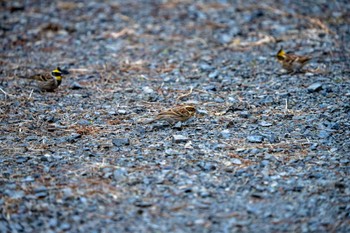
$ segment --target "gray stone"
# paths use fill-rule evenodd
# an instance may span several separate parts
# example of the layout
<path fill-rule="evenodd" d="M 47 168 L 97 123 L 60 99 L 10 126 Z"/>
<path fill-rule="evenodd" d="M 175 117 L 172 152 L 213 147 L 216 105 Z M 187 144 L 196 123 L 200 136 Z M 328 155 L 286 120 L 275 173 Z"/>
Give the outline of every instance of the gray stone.
<path fill-rule="evenodd" d="M 226 130 L 222 130 L 220 133 L 223 138 L 227 139 L 231 137 L 231 134 L 229 129 L 224 129 Z"/>
<path fill-rule="evenodd" d="M 112 141 L 113 145 L 117 147 L 126 146 L 130 145 L 130 141 L 129 138 L 118 138 L 116 139 L 112 139 Z"/>
<path fill-rule="evenodd" d="M 71 89 L 74 90 L 83 89 L 83 85 L 82 87 L 78 82 L 73 82 L 71 86 Z"/>
<path fill-rule="evenodd" d="M 173 135 L 173 141 L 176 143 L 187 142 L 189 139 L 187 136 L 179 135 Z"/>
<path fill-rule="evenodd" d="M 307 88 L 308 92 L 313 93 L 311 92 L 316 92 L 322 90 L 322 85 L 324 84 L 317 82 L 312 84 Z"/>
<path fill-rule="evenodd" d="M 240 165 L 242 164 L 242 161 L 241 160 L 237 158 L 234 158 L 230 160 L 233 164 Z"/>
<path fill-rule="evenodd" d="M 119 168 L 113 171 L 113 176 L 114 180 L 120 180 L 125 178 L 127 174 L 127 170 L 124 168 Z"/>
<path fill-rule="evenodd" d="M 257 143 L 261 143 L 263 141 L 263 137 L 259 135 L 252 135 L 247 137 L 248 142 Z"/>
<path fill-rule="evenodd" d="M 78 124 L 84 126 L 91 125 L 91 122 L 87 120 L 83 119 L 82 119 L 78 121 Z"/>
<path fill-rule="evenodd" d="M 263 127 L 268 127 L 274 125 L 270 122 L 262 121 L 258 124 Z"/>
<path fill-rule="evenodd" d="M 147 86 L 146 86 L 142 88 L 143 92 L 147 94 L 150 94 L 154 92 L 155 91 L 151 88 Z"/>

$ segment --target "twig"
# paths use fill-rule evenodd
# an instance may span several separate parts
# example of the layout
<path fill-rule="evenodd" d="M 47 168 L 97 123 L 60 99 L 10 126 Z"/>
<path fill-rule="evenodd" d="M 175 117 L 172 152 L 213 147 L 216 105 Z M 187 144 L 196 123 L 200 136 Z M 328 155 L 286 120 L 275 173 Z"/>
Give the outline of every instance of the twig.
<path fill-rule="evenodd" d="M 28 98 L 28 100 L 31 99 L 33 91 L 33 89 L 32 89 Z"/>
<path fill-rule="evenodd" d="M 288 98 L 286 98 L 285 101 L 285 110 L 288 111 Z"/>
<path fill-rule="evenodd" d="M 180 101 L 181 99 L 186 97 L 192 94 L 193 90 L 193 87 L 191 87 L 189 92 L 181 95 L 176 99 L 176 103 L 178 103 L 179 99 Z"/>
<path fill-rule="evenodd" d="M 0 87 L 1 92 L 3 92 L 5 96 L 6 99 L 8 95 L 9 96 L 10 95 L 6 92 L 1 88 Z"/>
<path fill-rule="evenodd" d="M 238 47 L 242 48 L 247 47 L 251 47 L 258 46 L 269 43 L 275 43 L 276 41 L 276 39 L 272 36 L 267 35 L 263 35 L 263 38 L 258 40 L 258 41 L 251 42 L 236 40 L 232 41 L 229 45 L 229 47 L 234 47 L 232 48 Z"/>

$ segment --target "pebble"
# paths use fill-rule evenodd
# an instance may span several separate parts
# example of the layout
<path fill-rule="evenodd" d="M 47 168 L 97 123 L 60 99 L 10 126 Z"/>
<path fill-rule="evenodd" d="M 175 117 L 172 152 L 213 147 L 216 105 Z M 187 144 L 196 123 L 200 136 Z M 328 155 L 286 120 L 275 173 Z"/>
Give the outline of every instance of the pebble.
<path fill-rule="evenodd" d="M 233 164 L 240 165 L 242 164 L 242 161 L 241 160 L 237 158 L 234 158 L 230 160 Z"/>
<path fill-rule="evenodd" d="M 142 88 L 143 92 L 146 94 L 150 94 L 154 92 L 154 91 L 151 87 L 147 86 L 143 87 Z"/>
<path fill-rule="evenodd" d="M 86 126 L 91 125 L 91 122 L 87 120 L 83 119 L 82 119 L 77 122 L 77 123 L 82 126 Z"/>
<path fill-rule="evenodd" d="M 114 138 L 116 139 L 112 139 L 112 142 L 114 146 L 119 147 L 126 146 L 130 145 L 130 141 L 129 138 Z"/>
<path fill-rule="evenodd" d="M 179 154 L 180 153 L 176 150 L 172 149 L 166 149 L 165 152 L 166 155 L 171 156 Z"/>
<path fill-rule="evenodd" d="M 199 66 L 202 71 L 211 71 L 215 68 L 207 63 L 203 62 L 201 62 Z"/>
<path fill-rule="evenodd" d="M 261 143 L 263 141 L 263 137 L 259 135 L 252 135 L 247 137 L 248 142 L 255 143 Z"/>
<path fill-rule="evenodd" d="M 117 168 L 119 169 L 115 169 L 113 172 L 113 178 L 118 181 L 118 180 L 122 180 L 126 177 L 127 173 L 127 170 L 124 168 Z"/>
<path fill-rule="evenodd" d="M 9 197 L 15 199 L 20 199 L 24 197 L 26 195 L 24 191 L 20 190 L 13 191 L 11 190 L 5 190 L 4 193 Z"/>
<path fill-rule="evenodd" d="M 212 79 L 216 78 L 219 74 L 220 73 L 216 70 L 212 72 L 207 76 Z"/>
<path fill-rule="evenodd" d="M 73 82 L 70 88 L 73 90 L 76 90 L 83 89 L 83 85 L 82 87 L 81 84 L 77 82 Z"/>
<path fill-rule="evenodd" d="M 259 125 L 264 127 L 268 127 L 274 125 L 270 122 L 262 121 L 259 123 Z"/>
<path fill-rule="evenodd" d="M 247 111 L 240 111 L 239 114 L 240 117 L 244 118 L 248 118 L 252 115 Z"/>
<path fill-rule="evenodd" d="M 81 138 L 82 135 L 77 133 L 72 133 L 71 135 L 66 138 L 66 141 L 70 143 L 73 143 L 77 141 L 77 139 Z"/>
<path fill-rule="evenodd" d="M 320 138 L 326 138 L 330 137 L 330 132 L 326 130 L 321 130 L 318 135 Z"/>
<path fill-rule="evenodd" d="M 23 163 L 27 162 L 30 158 L 31 157 L 25 156 L 16 156 L 16 162 L 19 163 Z"/>
<path fill-rule="evenodd" d="M 177 143 L 186 142 L 190 139 L 186 136 L 182 135 L 172 135 L 173 139 L 174 142 Z"/>
<path fill-rule="evenodd" d="M 312 93 L 315 92 L 322 90 L 322 85 L 324 84 L 317 82 L 315 83 L 314 83 L 307 87 L 308 92 Z"/>
<path fill-rule="evenodd" d="M 229 129 L 226 129 L 220 132 L 220 133 L 223 138 L 227 139 L 231 137 L 231 134 Z"/>

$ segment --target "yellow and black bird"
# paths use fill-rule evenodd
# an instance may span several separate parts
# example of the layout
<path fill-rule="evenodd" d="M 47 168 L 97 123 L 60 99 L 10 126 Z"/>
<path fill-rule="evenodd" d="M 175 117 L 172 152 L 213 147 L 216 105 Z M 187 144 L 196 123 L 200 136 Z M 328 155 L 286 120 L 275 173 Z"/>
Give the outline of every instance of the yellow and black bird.
<path fill-rule="evenodd" d="M 288 53 L 283 50 L 283 48 L 282 48 L 277 52 L 276 57 L 279 63 L 282 65 L 283 69 L 287 70 L 287 72 L 292 74 L 300 71 L 311 59 L 311 57 L 309 56 L 304 56 L 291 53 L 288 52 Z"/>
<path fill-rule="evenodd" d="M 20 78 L 35 80 L 35 82 L 38 88 L 42 91 L 46 91 L 51 92 L 58 88 L 62 81 L 62 79 L 63 75 L 68 74 L 69 74 L 69 72 L 65 70 L 63 70 L 59 67 L 56 68 L 49 73 L 42 73 L 29 76 L 28 77 L 24 76 L 17 76 Z"/>

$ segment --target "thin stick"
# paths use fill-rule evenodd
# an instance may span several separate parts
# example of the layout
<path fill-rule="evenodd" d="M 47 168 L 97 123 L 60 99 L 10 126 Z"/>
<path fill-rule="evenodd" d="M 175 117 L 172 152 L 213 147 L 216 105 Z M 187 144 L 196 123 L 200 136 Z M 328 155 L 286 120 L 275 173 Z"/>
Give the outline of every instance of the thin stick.
<path fill-rule="evenodd" d="M 33 89 L 32 89 L 28 98 L 29 99 L 31 99 L 33 91 Z"/>
<path fill-rule="evenodd" d="M 285 110 L 288 111 L 288 98 L 286 98 L 285 101 Z"/>
<path fill-rule="evenodd" d="M 10 95 L 6 92 L 1 88 L 0 87 L 1 93 L 2 91 L 5 95 L 5 97 L 9 96 Z"/>
<path fill-rule="evenodd" d="M 181 95 L 176 99 L 176 103 L 183 98 L 184 98 L 192 94 L 193 90 L 193 87 L 191 87 L 189 92 Z"/>

